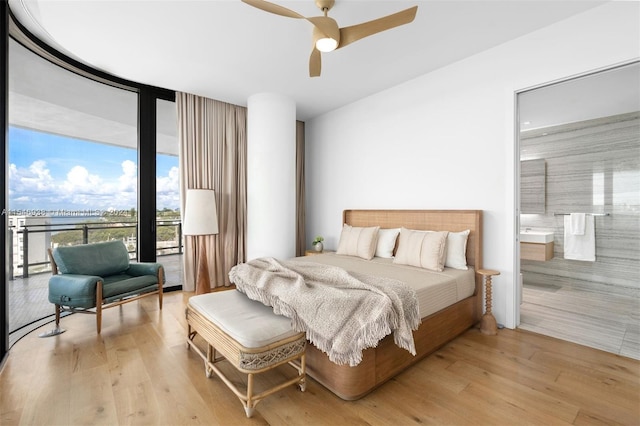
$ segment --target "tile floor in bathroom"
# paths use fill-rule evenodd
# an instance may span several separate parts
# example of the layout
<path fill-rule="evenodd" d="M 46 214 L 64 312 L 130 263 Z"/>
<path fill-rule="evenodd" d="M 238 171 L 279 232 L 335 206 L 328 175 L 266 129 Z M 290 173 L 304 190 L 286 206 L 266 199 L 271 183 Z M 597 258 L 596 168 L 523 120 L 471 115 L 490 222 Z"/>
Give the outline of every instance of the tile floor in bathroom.
<path fill-rule="evenodd" d="M 568 286 L 530 284 L 524 283 L 523 290 L 523 301 L 521 305 L 521 323 L 519 328 L 569 341 L 631 358 L 640 360 L 640 298 L 628 295 L 609 294 L 572 288 Z"/>

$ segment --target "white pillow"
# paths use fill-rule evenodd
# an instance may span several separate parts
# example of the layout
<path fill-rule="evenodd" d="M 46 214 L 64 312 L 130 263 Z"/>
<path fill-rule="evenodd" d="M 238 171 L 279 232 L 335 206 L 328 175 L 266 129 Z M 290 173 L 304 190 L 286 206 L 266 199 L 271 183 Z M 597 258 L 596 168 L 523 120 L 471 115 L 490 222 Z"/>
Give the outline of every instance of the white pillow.
<path fill-rule="evenodd" d="M 398 250 L 392 263 L 415 266 L 440 272 L 444 269 L 446 247 L 447 231 L 418 231 L 401 228 Z"/>
<path fill-rule="evenodd" d="M 392 229 L 379 229 L 378 233 L 377 248 L 376 246 L 375 256 L 385 258 L 393 258 L 393 253 L 397 237 L 400 232 L 400 228 L 396 228 Z"/>
<path fill-rule="evenodd" d="M 471 230 L 467 230 L 459 232 L 449 232 L 446 245 L 446 257 L 445 266 L 456 269 L 467 270 L 466 251 L 468 236 Z"/>
<path fill-rule="evenodd" d="M 345 224 L 342 230 L 336 254 L 355 256 L 368 260 L 372 259 L 375 253 L 379 227 L 355 227 Z"/>

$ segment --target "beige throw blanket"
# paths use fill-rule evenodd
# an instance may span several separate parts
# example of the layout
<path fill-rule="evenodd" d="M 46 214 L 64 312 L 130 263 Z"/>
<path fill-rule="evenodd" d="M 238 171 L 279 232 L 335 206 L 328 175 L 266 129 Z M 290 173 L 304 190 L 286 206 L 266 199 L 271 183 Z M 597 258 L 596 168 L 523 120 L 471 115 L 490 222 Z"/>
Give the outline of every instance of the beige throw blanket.
<path fill-rule="evenodd" d="M 300 261 L 280 261 L 273 258 L 259 258 L 233 267 L 229 274 L 230 279 L 238 289 L 252 299 L 273 307 L 275 313 L 290 318 L 295 330 L 306 332 L 307 339 L 319 349 L 328 354 L 330 360 L 338 364 L 357 365 L 362 359 L 362 351 L 369 347 L 375 347 L 382 338 L 393 332 L 395 344 L 415 355 L 415 349 L 412 332 L 420 325 L 418 303 L 413 290 L 400 281 L 386 278 L 350 273 L 339 267 Z"/>

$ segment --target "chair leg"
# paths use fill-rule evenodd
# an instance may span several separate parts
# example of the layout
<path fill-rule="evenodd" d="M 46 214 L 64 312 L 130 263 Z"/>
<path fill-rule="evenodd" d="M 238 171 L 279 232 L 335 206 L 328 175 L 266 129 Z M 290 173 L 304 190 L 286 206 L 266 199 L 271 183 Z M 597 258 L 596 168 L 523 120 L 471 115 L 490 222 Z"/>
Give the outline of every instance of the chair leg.
<path fill-rule="evenodd" d="M 102 312 L 102 299 L 103 301 L 102 292 L 102 287 L 103 283 L 99 280 L 96 287 L 96 318 L 97 334 L 101 334 Z"/>
<path fill-rule="evenodd" d="M 60 328 L 60 321 L 61 305 L 55 304 L 55 327 L 54 329 L 47 332 L 39 333 L 39 337 L 43 338 L 46 337 L 50 337 L 58 335 L 63 333 L 67 330 Z"/>
<path fill-rule="evenodd" d="M 159 267 L 158 280 L 158 294 L 159 310 L 162 310 L 163 304 L 163 291 L 164 275 L 164 271 L 163 267 Z"/>

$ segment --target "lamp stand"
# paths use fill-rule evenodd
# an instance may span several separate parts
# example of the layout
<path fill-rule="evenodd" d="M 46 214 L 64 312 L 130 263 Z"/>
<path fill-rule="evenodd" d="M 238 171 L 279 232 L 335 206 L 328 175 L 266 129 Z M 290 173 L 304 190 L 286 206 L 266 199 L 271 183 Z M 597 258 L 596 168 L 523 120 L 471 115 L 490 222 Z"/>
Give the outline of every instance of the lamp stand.
<path fill-rule="evenodd" d="M 204 236 L 198 236 L 200 241 L 200 246 L 198 252 L 197 272 L 196 279 L 196 283 L 195 294 L 202 294 L 209 293 L 211 289 L 210 285 L 210 281 L 207 258 L 206 243 Z"/>

